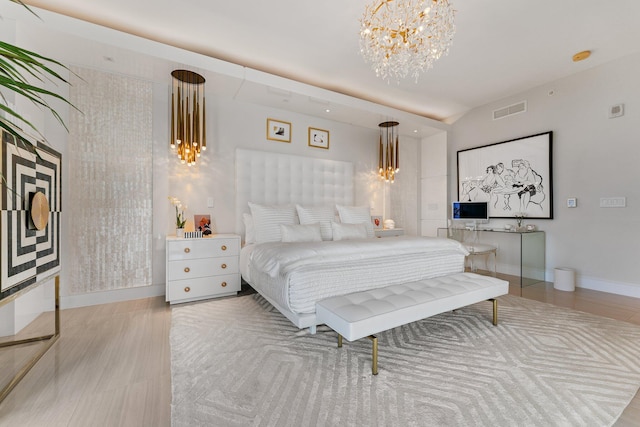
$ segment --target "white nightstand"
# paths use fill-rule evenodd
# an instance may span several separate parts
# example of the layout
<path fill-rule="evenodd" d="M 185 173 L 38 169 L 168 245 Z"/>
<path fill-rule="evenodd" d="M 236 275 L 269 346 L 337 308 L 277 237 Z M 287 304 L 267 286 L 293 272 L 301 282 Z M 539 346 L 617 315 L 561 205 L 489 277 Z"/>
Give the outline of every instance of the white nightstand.
<path fill-rule="evenodd" d="M 193 239 L 170 236 L 166 238 L 166 301 L 173 303 L 180 303 L 210 298 L 237 294 L 241 286 L 239 267 L 240 236 L 232 234 L 217 234 L 212 237 L 198 238 Z"/>
<path fill-rule="evenodd" d="M 401 228 L 396 228 L 392 229 L 382 229 L 374 230 L 375 232 L 375 236 L 379 238 L 382 237 L 389 237 L 400 236 L 404 235 L 404 230 Z"/>

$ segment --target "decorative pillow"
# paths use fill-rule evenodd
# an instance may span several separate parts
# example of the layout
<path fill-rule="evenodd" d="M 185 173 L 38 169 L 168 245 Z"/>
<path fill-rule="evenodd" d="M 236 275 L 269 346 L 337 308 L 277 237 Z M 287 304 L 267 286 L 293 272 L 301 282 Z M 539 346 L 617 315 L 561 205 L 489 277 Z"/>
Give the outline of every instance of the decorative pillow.
<path fill-rule="evenodd" d="M 282 240 L 281 224 L 290 225 L 297 223 L 296 211 L 294 206 L 269 206 L 256 204 L 248 202 L 252 214 L 255 232 L 255 239 L 256 243 L 273 242 L 278 242 Z"/>
<path fill-rule="evenodd" d="M 354 224 L 349 224 L 332 222 L 333 239 L 334 241 L 345 240 L 364 239 L 368 238 L 366 226 L 364 223 Z"/>
<path fill-rule="evenodd" d="M 359 224 L 364 223 L 367 231 L 367 237 L 371 238 L 375 237 L 373 226 L 371 222 L 370 208 L 367 206 L 355 207 L 351 207 L 339 205 L 336 205 L 340 218 L 341 223 L 348 224 Z"/>
<path fill-rule="evenodd" d="M 323 240 L 332 240 L 332 230 L 331 223 L 334 218 L 334 211 L 333 207 L 325 207 L 321 206 L 313 207 L 304 207 L 300 205 L 296 205 L 297 214 L 301 224 L 312 224 L 319 223 L 322 239 Z"/>
<path fill-rule="evenodd" d="M 300 224 L 290 225 L 281 224 L 280 226 L 282 235 L 282 242 L 318 242 L 322 241 L 320 224 L 316 223 L 317 224 L 298 225 Z"/>
<path fill-rule="evenodd" d="M 245 244 L 251 244 L 255 243 L 255 230 L 254 226 L 253 217 L 248 213 L 243 213 L 243 219 L 245 230 Z"/>

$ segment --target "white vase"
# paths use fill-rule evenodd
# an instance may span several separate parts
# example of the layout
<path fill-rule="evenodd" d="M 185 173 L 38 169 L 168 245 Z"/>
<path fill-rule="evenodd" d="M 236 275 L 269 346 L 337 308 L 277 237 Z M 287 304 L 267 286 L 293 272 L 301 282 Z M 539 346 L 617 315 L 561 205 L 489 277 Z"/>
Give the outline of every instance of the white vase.
<path fill-rule="evenodd" d="M 184 228 L 177 228 L 176 231 L 176 237 L 181 238 L 185 237 L 184 236 Z"/>

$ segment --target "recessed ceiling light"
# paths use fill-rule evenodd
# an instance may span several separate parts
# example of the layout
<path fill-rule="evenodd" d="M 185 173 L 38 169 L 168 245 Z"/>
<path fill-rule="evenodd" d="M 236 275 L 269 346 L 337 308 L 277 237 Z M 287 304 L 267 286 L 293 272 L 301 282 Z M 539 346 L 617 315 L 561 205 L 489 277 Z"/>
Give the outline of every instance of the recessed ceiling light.
<path fill-rule="evenodd" d="M 574 62 L 578 62 L 587 59 L 591 55 L 591 51 L 587 50 L 576 53 L 576 54 L 573 55 L 573 58 L 572 58 Z"/>
<path fill-rule="evenodd" d="M 329 113 L 331 110 L 330 109 L 326 109 L 325 112 Z"/>
<path fill-rule="evenodd" d="M 418 133 L 418 130 L 416 129 L 413 130 L 414 133 Z"/>

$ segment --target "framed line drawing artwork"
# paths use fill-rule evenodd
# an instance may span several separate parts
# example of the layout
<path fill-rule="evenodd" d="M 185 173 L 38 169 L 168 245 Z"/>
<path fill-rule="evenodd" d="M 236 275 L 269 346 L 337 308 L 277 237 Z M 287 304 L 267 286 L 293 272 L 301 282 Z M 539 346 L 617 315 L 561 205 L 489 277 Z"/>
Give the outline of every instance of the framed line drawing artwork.
<path fill-rule="evenodd" d="M 267 139 L 277 141 L 291 143 L 291 123 L 268 118 L 267 121 Z"/>
<path fill-rule="evenodd" d="M 310 127 L 308 129 L 308 145 L 312 147 L 322 148 L 325 149 L 329 149 L 329 131 Z"/>
<path fill-rule="evenodd" d="M 553 132 L 548 132 L 464 150 L 457 151 L 458 201 L 485 201 L 489 203 L 489 216 L 493 218 L 508 218 L 525 217 L 529 219 L 553 219 L 552 140 Z"/>

